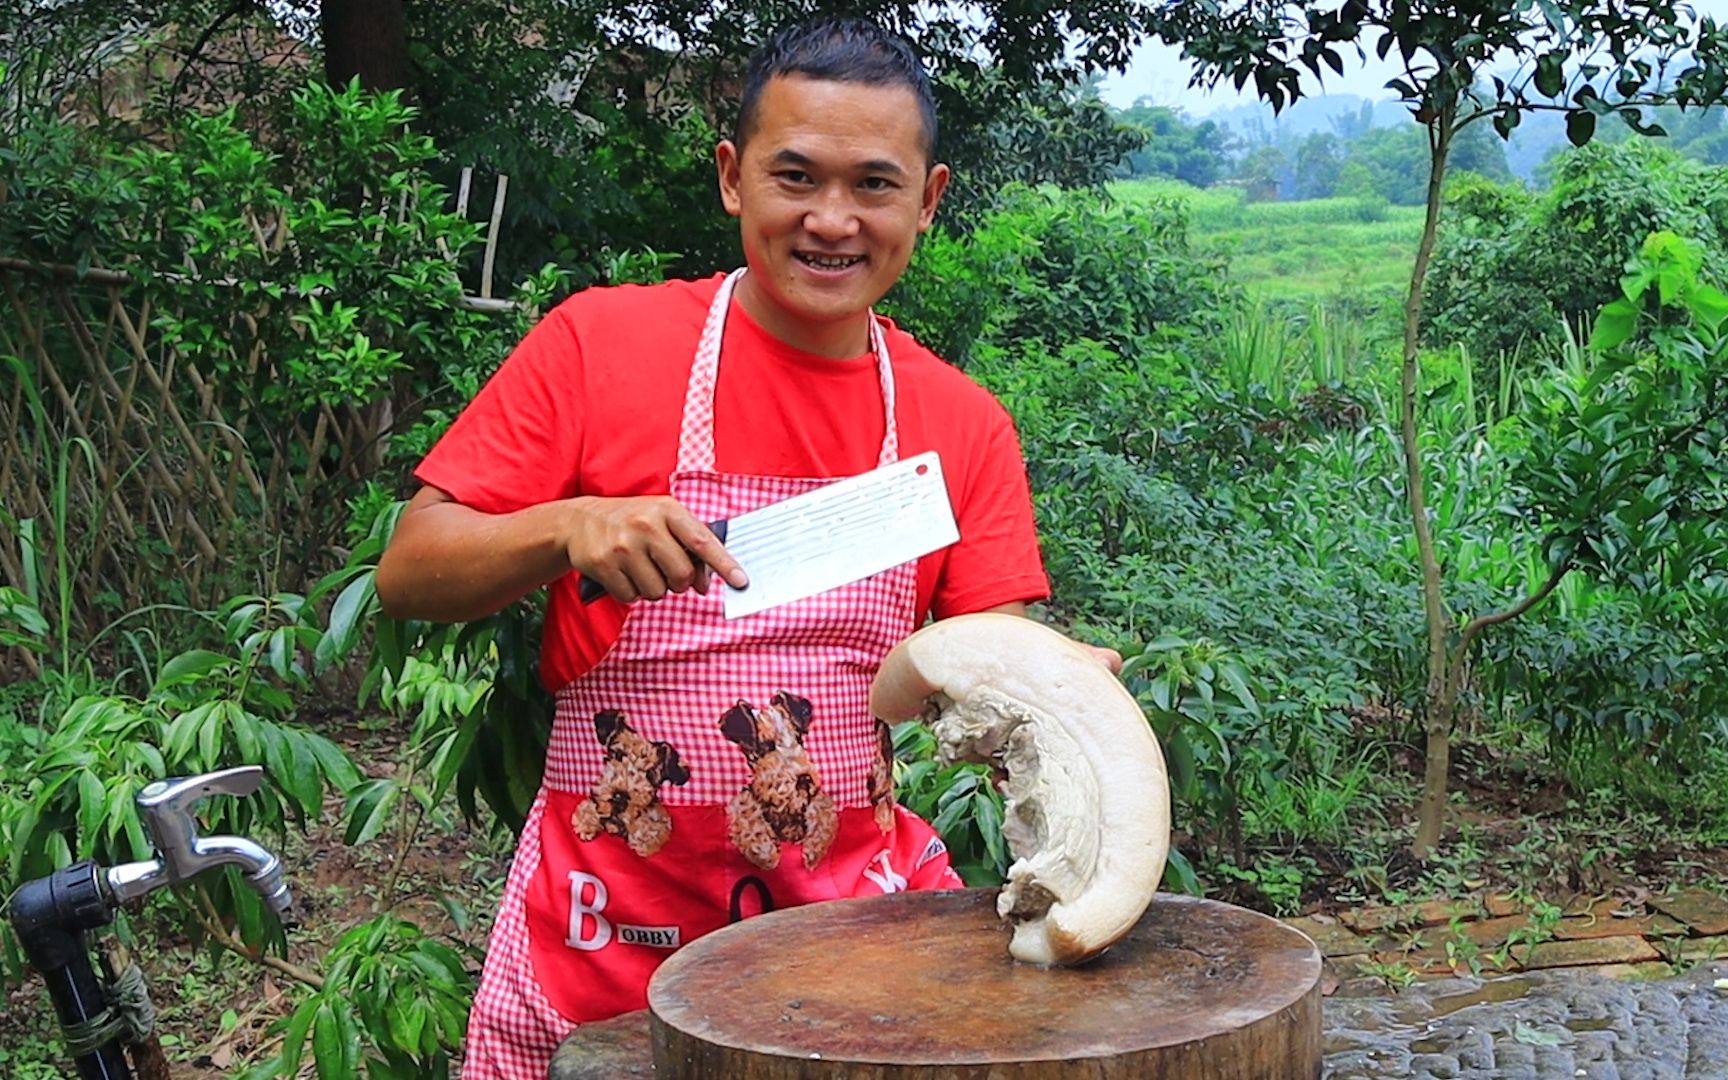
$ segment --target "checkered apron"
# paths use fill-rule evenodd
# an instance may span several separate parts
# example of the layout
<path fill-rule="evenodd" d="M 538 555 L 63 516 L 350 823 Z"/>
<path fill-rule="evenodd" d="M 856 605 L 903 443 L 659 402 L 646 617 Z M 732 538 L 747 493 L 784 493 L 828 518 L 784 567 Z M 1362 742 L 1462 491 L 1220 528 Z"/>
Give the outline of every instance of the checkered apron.
<path fill-rule="evenodd" d="M 738 620 L 724 620 L 719 584 L 705 597 L 692 591 L 630 605 L 619 638 L 601 663 L 560 691 L 544 781 L 521 835 L 470 1019 L 464 1080 L 542 1080 L 556 1046 L 575 1026 L 646 1006 L 647 979 L 673 949 L 742 917 L 811 901 L 962 884 L 931 826 L 893 803 L 882 782 L 891 749 L 868 709 L 868 686 L 885 652 L 915 629 L 915 563 L 910 562 L 856 583 Z M 725 520 L 832 481 L 723 474 L 714 470 L 714 395 L 724 323 L 741 269 L 726 279 L 713 299 L 690 375 L 671 493 L 701 520 Z M 893 375 L 882 331 L 873 317 L 869 337 L 878 361 L 886 422 L 879 464 L 898 460 Z"/>

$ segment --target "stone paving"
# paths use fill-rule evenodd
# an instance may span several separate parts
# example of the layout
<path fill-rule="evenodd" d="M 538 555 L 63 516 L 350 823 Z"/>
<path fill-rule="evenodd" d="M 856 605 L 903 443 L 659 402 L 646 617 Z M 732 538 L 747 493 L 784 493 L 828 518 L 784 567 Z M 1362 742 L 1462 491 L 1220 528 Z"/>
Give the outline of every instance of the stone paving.
<path fill-rule="evenodd" d="M 1723 1080 L 1728 1077 L 1728 993 L 1715 984 L 1728 981 L 1728 963 L 1706 963 L 1681 976 L 1650 982 L 1619 980 L 1590 967 L 1540 971 L 1485 980 L 1469 977 L 1420 982 L 1397 993 L 1354 997 L 1345 986 L 1325 1003 L 1325 1076 L 1331 1080 L 1369 1080 L 1384 1077 L 1411 1077 L 1417 1080 L 1543 1080 L 1581 1076 L 1597 1080 Z"/>
<path fill-rule="evenodd" d="M 1334 1080 L 1398 1077 L 1528 1080 L 1552 1077 L 1669 1080 L 1728 1080 L 1728 900 L 1706 889 L 1692 888 L 1658 896 L 1579 897 L 1558 905 L 1527 904 L 1505 895 L 1366 909 L 1284 920 L 1311 936 L 1326 956 L 1326 1075 Z"/>
<path fill-rule="evenodd" d="M 1340 981 L 1365 973 L 1389 979 L 1464 974 L 1477 975 L 1603 965 L 1650 965 L 1646 973 L 1658 974 L 1719 958 L 1728 959 L 1728 899 L 1707 889 L 1694 887 L 1663 895 L 1578 897 L 1558 905 L 1545 905 L 1498 894 L 1465 899 L 1343 911 L 1337 916 L 1310 916 L 1284 920 L 1312 938 L 1326 957 L 1331 977 Z"/>

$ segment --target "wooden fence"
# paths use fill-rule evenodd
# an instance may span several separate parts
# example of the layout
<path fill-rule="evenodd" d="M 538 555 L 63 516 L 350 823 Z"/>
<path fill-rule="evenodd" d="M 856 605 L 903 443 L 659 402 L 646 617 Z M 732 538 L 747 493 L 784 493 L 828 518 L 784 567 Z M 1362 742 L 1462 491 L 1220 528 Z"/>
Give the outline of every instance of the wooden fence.
<path fill-rule="evenodd" d="M 8 360 L 0 362 L 0 576 L 16 587 L 35 581 L 38 591 L 71 590 L 74 638 L 88 639 L 121 612 L 164 601 L 208 609 L 238 589 L 299 590 L 330 556 L 343 523 L 345 502 L 376 470 L 397 419 L 397 404 L 388 393 L 367 404 L 323 404 L 288 414 L 261 411 L 255 388 L 273 380 L 273 361 L 256 319 L 236 318 L 220 351 L 229 359 L 223 373 L 156 328 L 166 275 L 140 278 L 110 269 L 84 270 L 0 257 L 0 356 L 21 360 L 23 378 Z M 487 237 L 482 295 L 462 297 L 459 308 L 499 314 L 513 310 L 513 302 L 489 296 L 501 190 Z"/>

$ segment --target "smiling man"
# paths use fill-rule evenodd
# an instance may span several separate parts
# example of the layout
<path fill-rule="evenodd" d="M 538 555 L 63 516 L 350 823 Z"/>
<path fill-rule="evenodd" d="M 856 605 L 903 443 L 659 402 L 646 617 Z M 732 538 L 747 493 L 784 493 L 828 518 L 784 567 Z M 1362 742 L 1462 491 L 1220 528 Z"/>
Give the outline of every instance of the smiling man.
<path fill-rule="evenodd" d="M 752 57 L 736 133 L 716 149 L 721 202 L 739 222 L 747 267 L 705 280 L 590 290 L 568 299 L 534 328 L 416 471 L 423 487 L 410 503 L 377 573 L 378 592 L 390 613 L 441 620 L 472 620 L 549 585 L 540 674 L 559 701 L 543 785 L 518 844 L 471 1019 L 464 1078 L 544 1078 L 550 1053 L 573 1026 L 643 1007 L 648 976 L 672 950 L 729 922 L 770 909 L 834 898 L 959 885 L 939 836 L 892 800 L 892 742 L 866 706 L 869 681 L 886 652 L 925 620 L 993 609 L 1020 612 L 1046 592 L 1020 449 L 1009 417 L 990 395 L 872 310 L 900 276 L 938 208 L 950 171 L 935 160 L 936 118 L 927 75 L 907 42 L 858 19 L 827 19 L 784 30 Z M 960 539 L 943 550 L 823 594 L 728 622 L 710 570 L 738 588 L 773 566 L 740 566 L 706 525 L 929 450 L 939 455 Z M 605 587 L 607 598 L 581 603 L 578 574 Z"/>

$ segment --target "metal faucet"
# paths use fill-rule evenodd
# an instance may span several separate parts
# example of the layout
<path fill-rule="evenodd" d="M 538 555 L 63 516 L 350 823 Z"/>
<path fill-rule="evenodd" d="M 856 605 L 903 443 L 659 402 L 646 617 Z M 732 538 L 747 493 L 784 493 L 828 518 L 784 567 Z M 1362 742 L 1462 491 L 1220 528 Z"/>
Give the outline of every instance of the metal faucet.
<path fill-rule="evenodd" d="M 163 886 L 181 883 L 208 869 L 226 864 L 242 867 L 246 883 L 258 893 L 286 930 L 298 924 L 279 858 L 252 840 L 236 836 L 199 837 L 192 807 L 199 799 L 213 795 L 248 796 L 259 789 L 264 771 L 258 766 L 242 766 L 196 776 L 170 778 L 150 783 L 136 796 L 135 803 L 152 837 L 160 858 L 120 865 L 105 871 L 107 886 L 117 904 L 138 897 Z"/>

